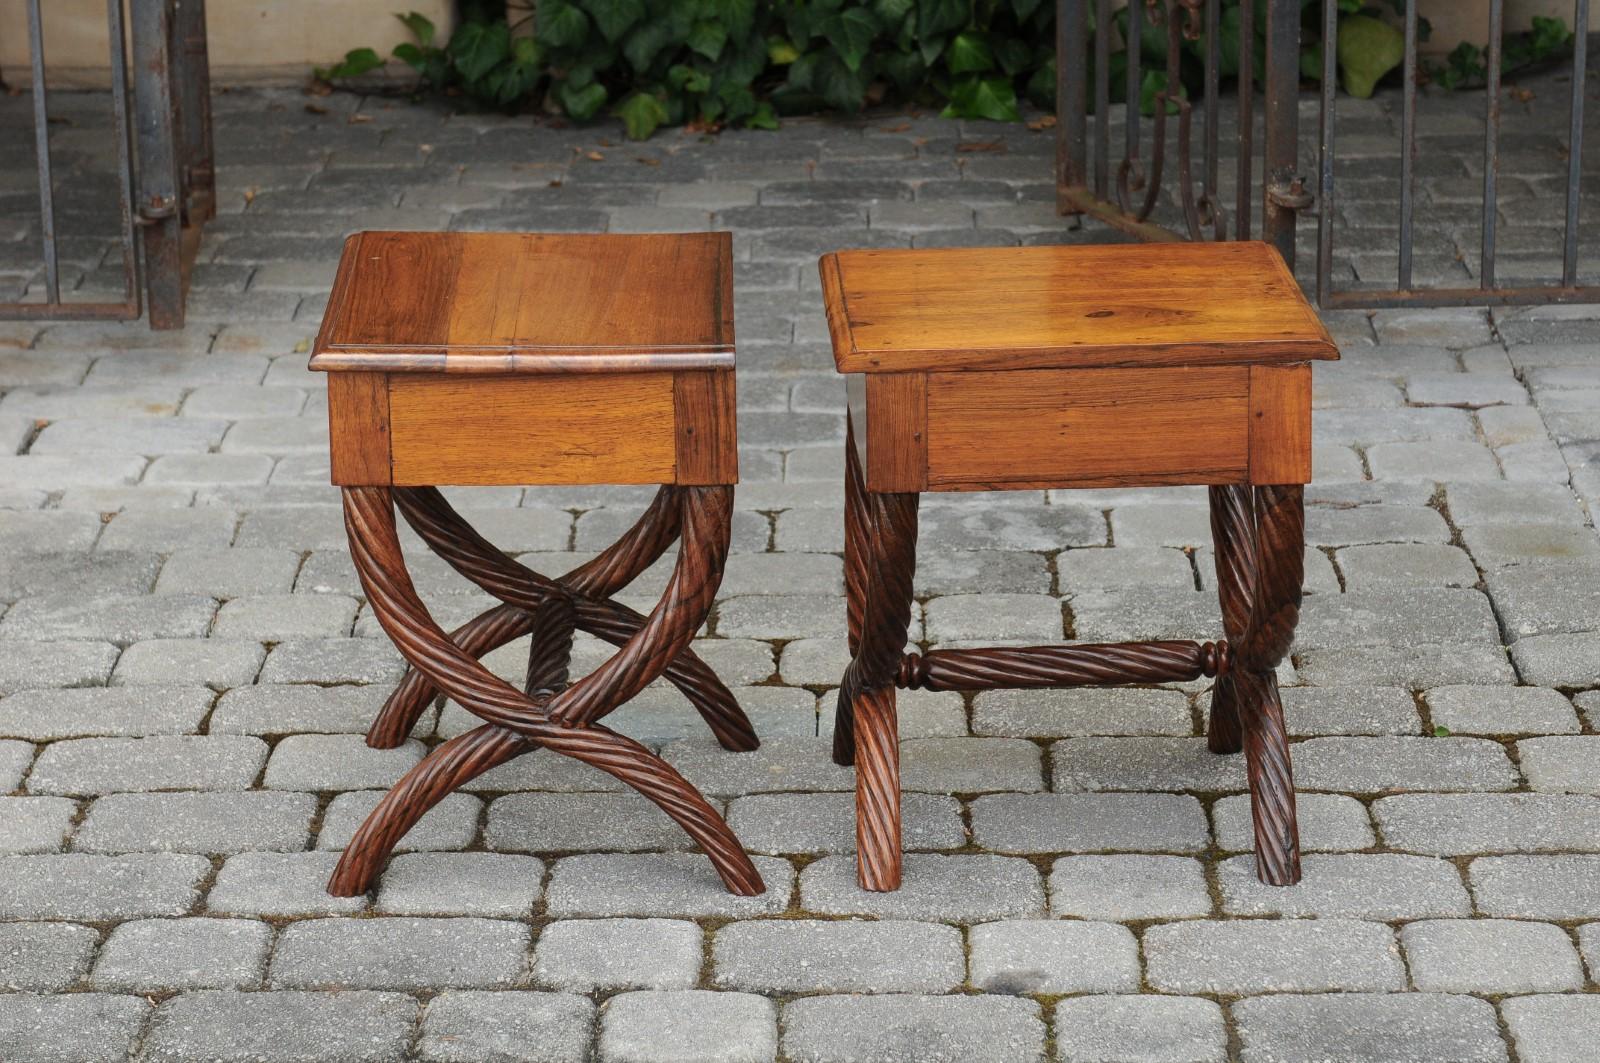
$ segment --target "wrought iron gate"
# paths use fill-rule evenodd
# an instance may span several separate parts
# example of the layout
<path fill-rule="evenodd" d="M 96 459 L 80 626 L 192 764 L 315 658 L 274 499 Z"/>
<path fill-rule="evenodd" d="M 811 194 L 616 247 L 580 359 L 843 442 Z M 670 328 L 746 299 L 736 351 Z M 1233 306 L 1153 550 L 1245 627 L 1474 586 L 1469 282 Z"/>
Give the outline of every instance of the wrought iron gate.
<path fill-rule="evenodd" d="M 1121 157 L 1112 171 L 1113 118 L 1111 52 L 1114 0 L 1058 0 L 1058 83 L 1057 200 L 1060 213 L 1089 216 L 1143 240 L 1249 239 L 1256 208 L 1261 212 L 1261 235 L 1295 263 L 1296 214 L 1315 205 L 1318 217 L 1315 292 L 1320 305 L 1329 308 L 1600 302 L 1600 286 L 1579 284 L 1579 241 L 1588 0 L 1572 0 L 1576 40 L 1566 121 L 1565 212 L 1560 277 L 1543 284 L 1507 286 L 1496 283 L 1502 51 L 1505 0 L 1489 0 L 1481 211 L 1482 239 L 1477 286 L 1418 287 L 1413 270 L 1417 146 L 1418 0 L 1405 3 L 1403 81 L 1397 167 L 1398 207 L 1394 232 L 1398 266 L 1394 285 L 1338 286 L 1335 268 L 1335 127 L 1337 92 L 1338 0 L 1323 0 L 1321 96 L 1315 198 L 1299 167 L 1300 0 L 1265 0 L 1262 187 L 1256 192 L 1254 128 L 1255 5 L 1246 0 L 1239 9 L 1234 184 L 1232 203 L 1222 203 L 1220 147 L 1221 0 L 1127 0 L 1125 39 L 1135 41 L 1147 25 L 1166 33 L 1166 88 L 1154 94 L 1148 165 L 1142 152 L 1140 48 L 1127 48 Z M 1198 42 L 1204 65 L 1201 164 L 1196 175 L 1192 147 L 1194 105 L 1178 91 L 1180 43 Z M 1157 209 L 1167 182 L 1176 191 L 1176 217 L 1161 225 Z"/>
<path fill-rule="evenodd" d="M 216 214 L 204 0 L 130 0 L 131 23 L 124 23 L 123 0 L 106 0 L 113 138 L 115 142 L 120 224 L 118 231 L 124 283 L 121 301 L 63 299 L 55 198 L 56 186 L 49 141 L 45 37 L 41 0 L 27 0 L 31 85 L 42 248 L 42 299 L 0 303 L 0 319 L 136 319 L 146 301 L 153 329 L 181 328 L 189 276 L 203 223 Z M 133 75 L 130 89 L 126 40 L 131 42 Z M 136 128 L 136 139 L 130 144 L 130 123 Z"/>

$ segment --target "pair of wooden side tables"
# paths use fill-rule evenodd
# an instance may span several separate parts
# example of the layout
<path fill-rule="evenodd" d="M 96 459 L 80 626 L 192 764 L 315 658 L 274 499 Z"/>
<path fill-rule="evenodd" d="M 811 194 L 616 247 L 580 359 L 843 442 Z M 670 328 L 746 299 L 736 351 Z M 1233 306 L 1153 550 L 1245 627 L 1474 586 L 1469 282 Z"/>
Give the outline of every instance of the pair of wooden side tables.
<path fill-rule="evenodd" d="M 1338 353 L 1277 253 L 1260 243 L 835 252 L 820 262 L 836 368 L 847 377 L 849 405 L 844 518 L 849 664 L 839 688 L 833 759 L 857 767 L 858 875 L 864 889 L 895 890 L 901 882 L 901 833 L 895 689 L 953 690 L 1176 682 L 1215 676 L 1208 733 L 1212 751 L 1247 753 L 1259 878 L 1272 885 L 1298 881 L 1299 853 L 1289 749 L 1273 670 L 1287 653 L 1298 615 L 1302 569 L 1302 485 L 1310 479 L 1311 361 Z M 369 746 L 396 747 L 441 692 L 483 721 L 435 748 L 384 797 L 345 850 L 328 890 L 348 896 L 368 890 L 397 843 L 428 809 L 474 776 L 540 746 L 613 774 L 657 804 L 701 846 L 732 893 L 762 893 L 762 879 L 716 808 L 661 757 L 601 721 L 659 677 L 680 689 L 726 750 L 755 750 L 759 740 L 735 698 L 689 644 L 710 610 L 727 556 L 737 463 L 731 239 L 728 234 L 582 235 L 363 232 L 348 240 L 310 367 L 328 372 L 332 481 L 341 487 L 350 548 L 372 611 L 411 666 L 367 733 Z M 920 492 L 1207 484 L 1226 642 L 1171 641 L 907 652 Z M 532 571 L 485 540 L 449 505 L 439 485 L 661 484 L 652 504 L 613 546 L 559 578 Z M 424 543 L 501 603 L 448 634 L 434 621 L 409 578 L 395 523 L 395 507 Z M 659 604 L 645 617 L 612 598 L 680 539 L 676 563 Z M 520 691 L 480 664 L 483 654 L 531 634 L 527 680 Z M 576 630 L 619 647 L 596 671 L 573 682 L 567 672 Z"/>

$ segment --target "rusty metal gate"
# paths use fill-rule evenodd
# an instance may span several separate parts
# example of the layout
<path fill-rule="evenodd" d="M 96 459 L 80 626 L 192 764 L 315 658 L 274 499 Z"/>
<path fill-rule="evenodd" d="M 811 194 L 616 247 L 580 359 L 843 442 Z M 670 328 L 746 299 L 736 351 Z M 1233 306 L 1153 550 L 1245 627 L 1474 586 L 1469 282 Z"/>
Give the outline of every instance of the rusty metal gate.
<path fill-rule="evenodd" d="M 124 20 L 123 0 L 106 0 L 112 136 L 115 148 L 120 223 L 117 233 L 123 278 L 122 299 L 101 301 L 63 297 L 56 209 L 57 180 L 50 148 L 46 47 L 42 0 L 27 0 L 31 90 L 42 253 L 38 295 L 0 304 L 0 319 L 136 319 L 147 302 L 151 328 L 181 328 L 189 275 L 204 222 L 216 214 L 204 0 L 129 0 L 131 19 Z"/>
<path fill-rule="evenodd" d="M 1247 0 L 1237 8 L 1237 90 L 1233 99 L 1233 174 L 1222 170 L 1221 0 L 1128 0 L 1125 15 L 1113 0 L 1058 0 L 1057 197 L 1059 212 L 1093 218 L 1142 240 L 1250 239 L 1253 215 L 1260 209 L 1260 238 L 1274 243 L 1293 266 L 1298 212 L 1314 207 L 1317 217 L 1314 291 L 1320 306 L 1343 308 L 1600 302 L 1600 286 L 1580 284 L 1580 223 L 1588 0 L 1572 0 L 1575 41 L 1564 125 L 1566 151 L 1560 273 L 1538 283 L 1503 286 L 1496 278 L 1504 0 L 1489 0 L 1478 266 L 1474 285 L 1418 285 L 1414 267 L 1418 144 L 1419 0 L 1403 3 L 1404 50 L 1399 141 L 1395 164 L 1398 205 L 1393 226 L 1394 281 L 1341 285 L 1336 269 L 1336 156 L 1338 0 L 1323 0 L 1321 95 L 1314 182 L 1301 173 L 1299 114 L 1301 15 L 1300 0 L 1264 0 L 1261 170 L 1254 143 L 1256 6 Z M 1126 49 L 1121 126 L 1122 149 L 1113 169 L 1112 43 L 1114 35 L 1136 42 L 1151 29 L 1166 36 L 1165 86 L 1151 96 L 1143 88 L 1139 46 Z M 1180 90 L 1180 47 L 1187 43 L 1200 53 L 1204 69 L 1200 113 L 1201 160 L 1195 172 L 1194 106 Z M 1140 123 L 1141 103 L 1154 103 L 1151 119 Z M 1169 187 L 1173 193 L 1162 218 L 1162 196 Z M 1233 179 L 1232 197 L 1222 187 L 1226 175 Z"/>

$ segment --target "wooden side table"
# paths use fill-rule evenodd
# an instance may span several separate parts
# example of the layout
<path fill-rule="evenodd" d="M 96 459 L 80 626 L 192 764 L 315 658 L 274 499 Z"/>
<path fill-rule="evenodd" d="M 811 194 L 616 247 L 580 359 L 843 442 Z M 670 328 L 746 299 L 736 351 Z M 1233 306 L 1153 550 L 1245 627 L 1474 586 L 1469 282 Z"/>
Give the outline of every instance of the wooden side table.
<path fill-rule="evenodd" d="M 700 844 L 731 891 L 749 896 L 765 890 L 761 878 L 719 813 L 682 776 L 648 748 L 601 725 L 604 716 L 663 675 L 688 696 L 725 749 L 754 750 L 758 738 L 730 692 L 688 646 L 712 605 L 729 546 L 732 497 L 737 470 L 730 236 L 725 233 L 670 235 L 578 235 L 363 232 L 347 241 L 310 368 L 328 371 L 332 480 L 341 487 L 351 552 L 372 610 L 411 667 L 368 732 L 368 745 L 387 749 L 403 742 L 427 704 L 442 691 L 485 723 L 436 747 L 385 796 L 346 848 L 328 890 L 343 897 L 366 891 L 401 837 L 432 806 L 465 781 L 538 746 L 581 760 L 622 780 L 656 803 Z M 662 484 L 640 521 L 597 558 L 553 579 L 513 561 L 474 530 L 437 491 L 439 485 L 582 484 Z M 393 520 L 395 504 L 415 532 L 448 564 L 503 603 L 447 634 L 434 622 L 410 581 Z M 682 546 L 664 596 L 647 618 L 611 599 L 681 536 Z M 528 633 L 533 636 L 525 689 L 519 691 L 479 664 L 478 657 Z M 568 666 L 574 630 L 586 631 L 620 648 L 593 673 L 569 684 Z"/>
<path fill-rule="evenodd" d="M 833 759 L 857 767 L 858 875 L 864 889 L 894 890 L 902 877 L 895 688 L 955 690 L 1174 682 L 1215 675 L 1208 738 L 1216 753 L 1246 751 L 1260 879 L 1272 885 L 1299 880 L 1299 848 L 1289 750 L 1274 672 L 1290 646 L 1299 611 L 1303 565 L 1302 485 L 1310 479 L 1311 360 L 1338 358 L 1336 348 L 1277 253 L 1266 244 L 1246 243 L 838 252 L 821 259 L 822 284 L 836 363 L 849 385 L 845 558 L 851 662 L 840 684 Z M 904 652 L 912 600 L 919 494 L 925 491 L 1026 490 L 1208 484 L 1225 642 L 1170 641 Z"/>

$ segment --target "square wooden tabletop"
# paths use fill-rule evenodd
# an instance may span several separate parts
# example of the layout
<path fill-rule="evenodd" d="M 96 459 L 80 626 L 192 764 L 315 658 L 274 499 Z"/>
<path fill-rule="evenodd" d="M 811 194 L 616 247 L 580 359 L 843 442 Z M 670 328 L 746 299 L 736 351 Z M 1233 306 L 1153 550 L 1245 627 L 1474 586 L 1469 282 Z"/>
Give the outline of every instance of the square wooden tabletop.
<path fill-rule="evenodd" d="M 892 250 L 845 250 L 824 256 L 821 263 L 824 296 L 838 371 L 848 373 L 1025 368 L 1293 362 L 1338 357 L 1337 349 L 1274 247 L 1257 242 Z"/>
<path fill-rule="evenodd" d="M 310 368 L 335 371 L 507 373 L 582 373 L 734 368 L 731 238 L 728 233 L 638 234 L 566 234 L 367 231 L 347 240 Z"/>

